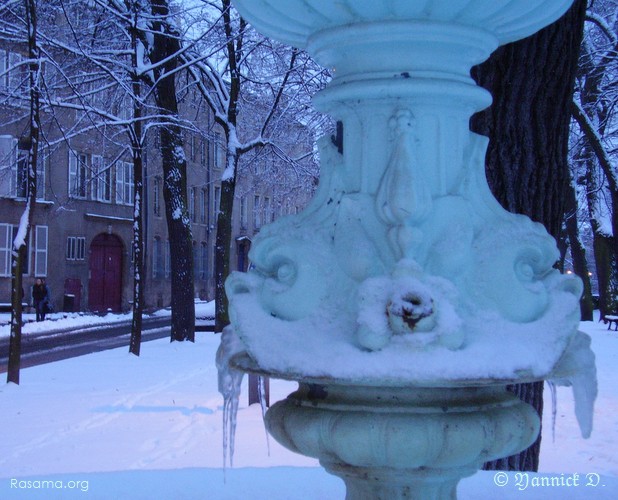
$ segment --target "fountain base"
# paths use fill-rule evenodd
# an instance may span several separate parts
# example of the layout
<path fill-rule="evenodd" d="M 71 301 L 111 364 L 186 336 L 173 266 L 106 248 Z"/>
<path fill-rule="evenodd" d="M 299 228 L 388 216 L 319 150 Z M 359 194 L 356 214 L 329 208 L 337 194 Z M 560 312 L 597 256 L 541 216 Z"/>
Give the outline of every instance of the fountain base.
<path fill-rule="evenodd" d="M 395 469 L 350 467 L 338 465 L 333 466 L 322 463 L 321 465 L 330 473 L 339 477 L 346 483 L 346 498 L 354 500 L 374 500 L 378 499 L 391 500 L 416 499 L 421 500 L 444 499 L 455 499 L 458 480 L 476 473 L 476 469 L 455 469 L 449 472 L 442 469 Z"/>
<path fill-rule="evenodd" d="M 504 386 L 442 388 L 396 387 L 374 387 L 300 384 L 299 390 L 273 406 L 266 415 L 267 429 L 281 444 L 293 451 L 319 459 L 327 471 L 342 478 L 346 484 L 348 499 L 456 499 L 456 488 L 459 480 L 476 472 L 484 462 L 516 453 L 530 445 L 537 437 L 540 427 L 540 420 L 534 409 L 506 391 Z"/>

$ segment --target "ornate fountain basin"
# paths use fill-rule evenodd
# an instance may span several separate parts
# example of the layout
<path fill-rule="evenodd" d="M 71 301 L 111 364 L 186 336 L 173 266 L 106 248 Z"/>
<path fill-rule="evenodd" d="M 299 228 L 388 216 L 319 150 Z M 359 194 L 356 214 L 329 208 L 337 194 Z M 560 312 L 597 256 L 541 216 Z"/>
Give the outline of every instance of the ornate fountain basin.
<path fill-rule="evenodd" d="M 318 192 L 305 211 L 263 228 L 253 242 L 250 257 L 256 269 L 232 275 L 226 284 L 233 326 L 259 368 L 276 373 L 295 373 L 316 379 L 332 377 L 351 383 L 359 378 L 372 385 L 428 385 L 431 381 L 540 379 L 550 374 L 578 328 L 580 279 L 562 275 L 552 267 L 559 257 L 555 242 L 541 225 L 503 210 L 488 189 L 484 170 L 485 138 L 469 132 L 469 116 L 490 104 L 491 97 L 469 77 L 470 67 L 484 60 L 501 43 L 525 36 L 556 19 L 571 4 L 570 0 L 512 1 L 239 0 L 235 2 L 241 14 L 269 36 L 304 47 L 322 63 L 335 66 L 333 81 L 313 101 L 343 123 L 343 154 L 339 153 L 328 137 L 319 143 L 322 173 Z"/>
<path fill-rule="evenodd" d="M 243 17 L 267 36 L 300 48 L 307 48 L 311 37 L 321 30 L 355 24 L 374 22 L 378 20 L 389 21 L 414 20 L 455 24 L 483 29 L 495 36 L 501 45 L 530 35 L 559 18 L 571 4 L 573 0 L 412 0 L 405 2 L 398 2 L 374 0 L 235 0 L 234 4 Z"/>

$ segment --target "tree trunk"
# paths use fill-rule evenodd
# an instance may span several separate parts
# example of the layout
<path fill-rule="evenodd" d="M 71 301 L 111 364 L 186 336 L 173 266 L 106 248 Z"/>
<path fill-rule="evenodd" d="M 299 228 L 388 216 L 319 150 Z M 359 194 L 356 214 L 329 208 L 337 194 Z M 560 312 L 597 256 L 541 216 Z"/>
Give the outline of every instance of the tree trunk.
<path fill-rule="evenodd" d="M 226 121 L 219 124 L 225 128 L 226 142 L 226 169 L 222 180 L 220 205 L 217 220 L 217 229 L 215 249 L 215 302 L 216 306 L 215 325 L 215 331 L 220 332 L 230 323 L 227 297 L 224 288 L 225 282 L 230 272 L 230 265 L 233 210 L 238 162 L 240 153 L 237 148 L 237 133 L 238 103 L 241 92 L 241 80 L 238 64 L 242 59 L 245 22 L 241 17 L 239 24 L 238 34 L 233 34 L 230 0 L 222 0 L 224 27 L 226 38 L 226 49 L 230 75 L 229 92 L 229 101 L 227 111 Z"/>
<path fill-rule="evenodd" d="M 229 323 L 228 300 L 225 293 L 224 284 L 230 272 L 230 261 L 232 238 L 232 219 L 236 180 L 235 174 L 233 177 L 222 181 L 220 207 L 217 222 L 215 265 L 216 284 L 215 297 L 216 311 L 215 332 L 221 332 Z M 236 166 L 233 171 L 236 172 Z M 235 162 L 234 158 L 231 161 Z"/>
<path fill-rule="evenodd" d="M 583 283 L 584 289 L 580 302 L 581 318 L 582 321 L 592 321 L 594 307 L 592 295 L 590 279 L 586 257 L 586 250 L 580 239 L 577 215 L 577 200 L 574 186 L 571 184 L 568 190 L 567 197 L 567 211 L 565 219 L 565 224 L 573 261 L 574 272 L 579 276 Z"/>
<path fill-rule="evenodd" d="M 586 191 L 589 215 L 593 236 L 593 247 L 597 276 L 597 282 L 599 294 L 599 307 L 601 318 L 608 314 L 612 314 L 618 311 L 618 287 L 617 283 L 615 237 L 609 234 L 602 222 L 602 215 L 599 215 L 599 207 L 602 202 L 599 198 L 602 181 L 599 177 L 601 176 L 594 158 L 594 154 L 589 145 L 584 145 L 581 155 L 586 166 Z"/>
<path fill-rule="evenodd" d="M 143 172 L 142 151 L 141 144 L 134 147 L 133 156 L 134 182 L 134 231 L 133 238 L 134 268 L 133 307 L 130 346 L 129 352 L 139 357 L 141 344 L 142 330 L 143 301 L 144 285 L 143 231 L 142 215 L 143 205 Z M 141 139 L 141 125 L 139 121 L 135 125 L 134 130 L 136 137 Z"/>
<path fill-rule="evenodd" d="M 579 90 L 579 102 L 572 101 L 572 113 L 585 139 L 582 154 L 586 167 L 586 174 L 588 206 L 594 238 L 594 248 L 599 291 L 599 306 L 602 318 L 605 314 L 618 312 L 618 250 L 615 245 L 618 232 L 618 176 L 602 141 L 607 129 L 612 127 L 611 113 L 616 104 L 607 94 L 607 84 L 615 83 L 615 77 L 605 74 L 613 68 L 611 64 L 618 48 L 618 43 L 613 36 L 613 48 L 597 54 L 594 45 L 584 44 L 580 60 L 581 72 Z M 604 185 L 604 174 L 610 194 L 610 201 L 605 200 L 598 194 Z M 611 216 L 611 229 L 603 222 L 602 208 L 609 208 Z"/>
<path fill-rule="evenodd" d="M 573 115 L 584 135 L 585 141 L 581 156 L 586 166 L 586 177 L 588 206 L 594 239 L 593 245 L 597 270 L 599 298 L 599 307 L 602 319 L 606 314 L 614 314 L 618 312 L 618 249 L 616 243 L 616 236 L 618 232 L 618 177 L 612 167 L 611 162 L 599 138 L 600 132 L 595 130 L 592 121 L 586 112 L 574 103 L 572 109 Z M 604 123 L 606 119 L 606 110 L 596 105 L 601 91 L 598 79 L 588 78 L 582 92 L 582 99 L 590 114 L 594 115 L 597 122 Z M 607 204 L 611 214 L 611 228 L 604 227 L 599 213 L 603 204 Z M 610 194 L 610 202 L 601 199 L 598 195 L 604 183 L 602 179 L 604 174 Z"/>
<path fill-rule="evenodd" d="M 11 318 L 11 325 L 9 345 L 9 351 L 7 371 L 7 383 L 11 382 L 19 385 L 20 380 L 21 354 L 21 343 L 22 309 L 23 271 L 22 267 L 25 247 L 21 246 L 18 251 L 13 250 L 12 255 L 12 278 L 11 282 L 12 286 L 11 295 L 12 299 Z"/>
<path fill-rule="evenodd" d="M 40 90 L 39 86 L 40 68 L 39 60 L 40 56 L 37 40 L 37 29 L 36 0 L 25 0 L 26 25 L 28 36 L 29 80 L 30 113 L 27 168 L 27 197 L 25 210 L 22 216 L 18 233 L 24 237 L 15 239 L 12 255 L 12 304 L 11 327 L 7 373 L 7 382 L 19 384 L 20 372 L 21 350 L 22 301 L 24 296 L 22 275 L 26 241 L 29 233 L 36 201 L 37 169 L 39 142 L 40 116 Z"/>
<path fill-rule="evenodd" d="M 144 255 L 143 232 L 143 203 L 144 199 L 143 178 L 142 119 L 141 92 L 140 79 L 136 72 L 139 65 L 142 61 L 138 61 L 138 37 L 137 28 L 139 12 L 138 6 L 134 4 L 134 21 L 131 29 L 132 53 L 132 65 L 134 72 L 131 76 L 132 80 L 133 100 L 134 107 L 133 112 L 133 126 L 129 133 L 132 146 L 134 181 L 133 242 L 134 272 L 133 301 L 133 310 L 129 351 L 139 357 L 141 347 L 144 283 Z"/>
<path fill-rule="evenodd" d="M 142 136 L 141 115 L 141 106 L 135 101 L 134 117 L 136 121 L 133 128 L 133 160 L 134 182 L 133 248 L 134 266 L 133 309 L 130 345 L 130 353 L 139 356 L 141 343 L 142 330 L 143 298 L 144 289 L 143 222 L 142 212 L 143 208 L 143 161 L 141 140 Z"/>
<path fill-rule="evenodd" d="M 593 246 L 595 257 L 599 294 L 599 308 L 601 318 L 618 312 L 617 305 L 618 289 L 616 272 L 613 263 L 613 255 L 616 242 L 615 238 L 603 234 L 598 231 L 593 231 Z"/>
<path fill-rule="evenodd" d="M 166 61 L 157 71 L 157 80 L 154 94 L 157 106 L 167 122 L 160 127 L 160 137 L 162 161 L 164 178 L 163 189 L 170 246 L 171 264 L 171 306 L 172 314 L 171 341 L 194 341 L 195 323 L 193 252 L 191 226 L 187 208 L 187 162 L 184 154 L 182 133 L 179 125 L 175 75 L 180 48 L 179 35 L 171 25 L 172 20 L 167 0 L 152 0 L 152 12 L 157 20 L 154 24 L 154 45 L 151 58 L 154 63 Z"/>
<path fill-rule="evenodd" d="M 491 137 L 487 155 L 487 179 L 496 198 L 509 211 L 524 214 L 545 225 L 549 233 L 557 239 L 560 235 L 565 205 L 565 197 L 569 179 L 567 156 L 570 109 L 586 7 L 586 0 L 576 0 L 573 6 L 560 20 L 529 38 L 499 48 L 486 63 L 473 69 L 473 74 L 479 83 L 494 95 L 494 103 L 491 108 L 475 115 L 471 121 L 472 131 Z M 486 464 L 487 468 L 538 470 L 540 435 L 536 442 L 516 458 L 511 457 Z M 513 391 L 535 407 L 541 416 L 543 382 L 513 387 Z"/>

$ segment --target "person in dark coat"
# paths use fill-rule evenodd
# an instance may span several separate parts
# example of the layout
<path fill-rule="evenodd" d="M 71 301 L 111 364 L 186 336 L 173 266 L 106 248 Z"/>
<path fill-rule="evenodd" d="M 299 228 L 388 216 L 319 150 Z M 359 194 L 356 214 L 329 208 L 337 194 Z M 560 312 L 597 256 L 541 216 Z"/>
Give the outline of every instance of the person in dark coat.
<path fill-rule="evenodd" d="M 33 304 L 36 312 L 36 322 L 45 320 L 45 316 L 48 311 L 50 298 L 49 288 L 47 286 L 44 278 L 37 278 L 33 286 L 32 291 Z"/>

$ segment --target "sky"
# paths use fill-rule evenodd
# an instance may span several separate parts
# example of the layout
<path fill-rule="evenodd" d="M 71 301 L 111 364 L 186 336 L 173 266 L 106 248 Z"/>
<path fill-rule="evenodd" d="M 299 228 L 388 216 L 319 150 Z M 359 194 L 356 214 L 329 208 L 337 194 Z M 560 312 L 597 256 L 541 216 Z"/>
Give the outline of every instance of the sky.
<path fill-rule="evenodd" d="M 111 350 L 22 370 L 20 385 L 0 385 L 0 499 L 74 498 L 123 499 L 161 498 L 166 499 L 336 499 L 345 497 L 343 482 L 321 470 L 316 460 L 297 455 L 281 447 L 271 438 L 268 446 L 259 405 L 248 406 L 245 380 L 239 413 L 234 468 L 222 471 L 222 398 L 218 393 L 214 358 L 220 337 L 208 332 L 199 332 L 195 344 L 158 340 L 143 344 L 140 358 L 128 354 L 128 347 Z M 544 416 L 540 474 L 496 476 L 495 472 L 481 472 L 460 482 L 459 498 L 520 498 L 603 499 L 618 498 L 618 424 L 615 416 L 618 410 L 618 333 L 608 331 L 603 323 L 582 323 L 582 328 L 590 334 L 597 359 L 599 390 L 592 438 L 581 439 L 574 414 L 570 388 L 558 387 L 555 436 L 552 440 L 551 397 L 546 389 L 546 411 Z M 271 381 L 271 402 L 281 399 L 296 388 L 295 382 Z M 553 477 L 564 486 L 534 486 L 543 477 Z M 56 489 L 34 488 L 45 480 L 52 481 Z"/>

